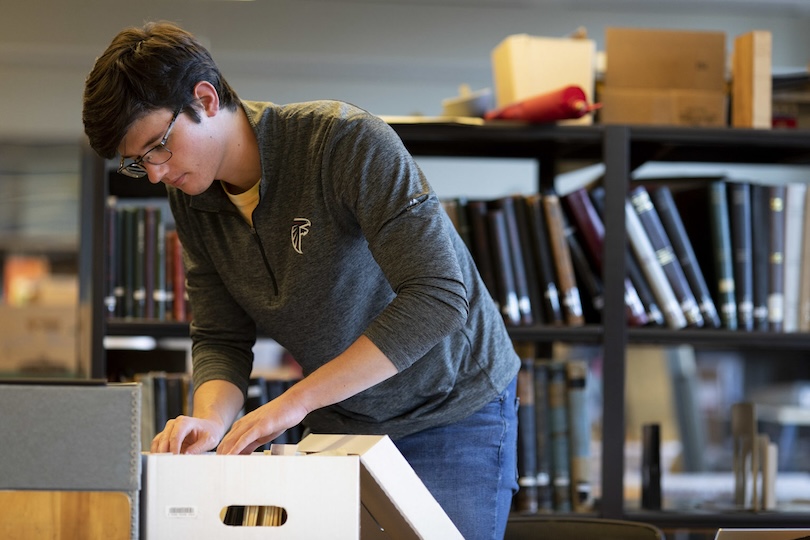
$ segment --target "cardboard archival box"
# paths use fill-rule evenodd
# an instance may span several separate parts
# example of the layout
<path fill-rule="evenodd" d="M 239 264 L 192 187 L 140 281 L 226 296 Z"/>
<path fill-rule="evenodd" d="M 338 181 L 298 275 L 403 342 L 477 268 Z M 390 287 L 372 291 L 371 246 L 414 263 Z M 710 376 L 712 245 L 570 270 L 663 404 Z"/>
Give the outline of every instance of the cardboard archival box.
<path fill-rule="evenodd" d="M 495 47 L 491 53 L 496 99 L 496 106 L 500 108 L 513 103 L 571 85 L 580 86 L 585 93 L 588 103 L 594 103 L 595 66 L 596 46 L 593 40 L 578 38 L 561 38 L 532 36 L 525 34 L 516 34 L 506 38 Z M 579 119 L 562 121 L 565 124 L 592 124 L 592 115 L 586 115 Z"/>
<path fill-rule="evenodd" d="M 421 538 L 452 539 L 462 536 L 387 436 L 309 435 L 297 445 L 286 445 L 284 455 L 253 454 L 240 456 L 225 456 L 209 453 L 200 456 L 143 453 L 143 487 L 141 492 L 142 540 L 187 538 L 208 539 L 255 539 L 268 537 L 267 526 L 230 526 L 223 523 L 224 510 L 231 506 L 276 506 L 284 509 L 287 520 L 274 531 L 271 538 L 286 539 L 312 538 L 357 539 Z"/>
<path fill-rule="evenodd" d="M 685 126 L 714 126 L 721 127 L 727 125 L 727 97 L 723 93 L 697 90 L 661 90 L 614 88 L 605 87 L 600 93 L 602 108 L 600 112 L 600 121 L 604 124 L 639 124 Z"/>
<path fill-rule="evenodd" d="M 87 506 L 66 504 L 74 492 L 95 493 L 95 502 L 106 501 L 120 509 L 120 496 L 128 497 L 122 513 L 102 517 L 113 527 L 122 528 L 133 539 L 138 538 L 138 491 L 141 485 L 140 433 L 141 387 L 136 384 L 104 384 L 100 381 L 80 380 L 33 380 L 0 381 L 0 435 L 3 441 L 2 458 L 0 462 L 0 491 L 3 503 L 0 507 L 0 522 L 3 526 L 20 520 L 12 535 L 0 527 L 0 535 L 4 538 L 25 538 L 27 533 L 42 535 L 48 530 L 75 530 L 76 523 L 86 523 L 95 510 Z M 40 500 L 50 500 L 55 507 L 29 513 L 23 522 L 20 515 L 8 515 L 16 508 L 32 508 Z"/>
<path fill-rule="evenodd" d="M 77 306 L 30 305 L 17 307 L 13 306 L 0 306 L 0 372 L 17 376 L 34 375 L 45 376 L 74 376 L 77 371 Z"/>
<path fill-rule="evenodd" d="M 689 31 L 625 28 L 606 28 L 605 35 L 606 69 L 605 86 L 613 88 L 627 88 L 700 90 L 726 92 L 726 41 L 724 32 L 714 31 Z"/>
<path fill-rule="evenodd" d="M 603 87 L 599 97 L 602 104 L 599 120 L 603 123 L 617 123 L 698 126 L 723 126 L 727 124 L 726 42 L 723 31 L 689 31 L 625 28 L 606 28 L 605 36 L 606 68 Z"/>

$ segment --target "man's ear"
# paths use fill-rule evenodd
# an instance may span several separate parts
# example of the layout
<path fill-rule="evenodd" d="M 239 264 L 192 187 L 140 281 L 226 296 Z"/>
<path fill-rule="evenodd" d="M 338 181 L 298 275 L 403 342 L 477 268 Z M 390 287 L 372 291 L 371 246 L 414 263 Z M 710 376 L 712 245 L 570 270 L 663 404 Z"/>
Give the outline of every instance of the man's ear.
<path fill-rule="evenodd" d="M 200 112 L 208 116 L 215 116 L 219 110 L 219 97 L 215 88 L 208 81 L 201 81 L 196 84 L 194 88 L 194 95 L 201 108 Z"/>

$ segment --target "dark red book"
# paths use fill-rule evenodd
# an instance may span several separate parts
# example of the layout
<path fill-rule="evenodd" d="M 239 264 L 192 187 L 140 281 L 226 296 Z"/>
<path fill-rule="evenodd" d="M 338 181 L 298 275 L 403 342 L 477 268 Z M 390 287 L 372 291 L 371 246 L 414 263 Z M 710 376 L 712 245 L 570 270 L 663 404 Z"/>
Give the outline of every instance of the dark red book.
<path fill-rule="evenodd" d="M 583 187 L 569 193 L 562 198 L 567 211 L 581 238 L 586 253 L 600 279 L 603 275 L 604 233 L 604 227 L 601 217 L 593 203 L 587 188 Z M 628 276 L 624 279 L 626 311 L 629 325 L 642 326 L 649 322 L 646 311 L 637 291 Z"/>

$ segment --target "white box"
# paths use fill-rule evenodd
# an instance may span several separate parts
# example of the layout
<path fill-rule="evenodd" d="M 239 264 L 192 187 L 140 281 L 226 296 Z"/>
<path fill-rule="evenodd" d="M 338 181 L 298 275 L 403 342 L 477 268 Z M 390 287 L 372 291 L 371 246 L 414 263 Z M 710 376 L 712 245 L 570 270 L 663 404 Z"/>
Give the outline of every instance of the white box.
<path fill-rule="evenodd" d="M 596 47 L 593 40 L 581 38 L 561 38 L 532 36 L 525 34 L 516 34 L 506 38 L 495 47 L 491 53 L 497 108 L 503 107 L 510 104 L 571 85 L 579 86 L 584 91 L 589 104 L 593 103 L 594 97 Z M 592 124 L 592 115 L 586 115 L 578 119 L 560 122 L 567 124 Z"/>
<path fill-rule="evenodd" d="M 143 540 L 187 538 L 203 539 L 364 539 L 462 539 L 459 532 L 387 436 L 309 435 L 295 448 L 297 455 L 271 455 L 259 453 L 244 456 L 144 454 L 141 508 Z M 278 506 L 286 511 L 287 520 L 279 527 L 228 526 L 222 522 L 222 510 L 232 505 Z"/>

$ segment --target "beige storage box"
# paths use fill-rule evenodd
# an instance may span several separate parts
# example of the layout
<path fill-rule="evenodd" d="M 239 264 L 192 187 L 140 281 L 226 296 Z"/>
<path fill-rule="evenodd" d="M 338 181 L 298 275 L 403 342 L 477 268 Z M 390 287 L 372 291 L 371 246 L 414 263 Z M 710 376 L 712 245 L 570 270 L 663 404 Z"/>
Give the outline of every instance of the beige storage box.
<path fill-rule="evenodd" d="M 596 48 L 594 40 L 579 38 L 560 38 L 531 36 L 526 34 L 517 34 L 508 37 L 498 44 L 491 53 L 496 100 L 496 104 L 498 108 L 571 85 L 580 86 L 585 93 L 588 103 L 593 103 L 594 97 L 595 63 Z M 586 115 L 578 119 L 561 121 L 560 124 L 592 124 L 592 115 Z"/>

